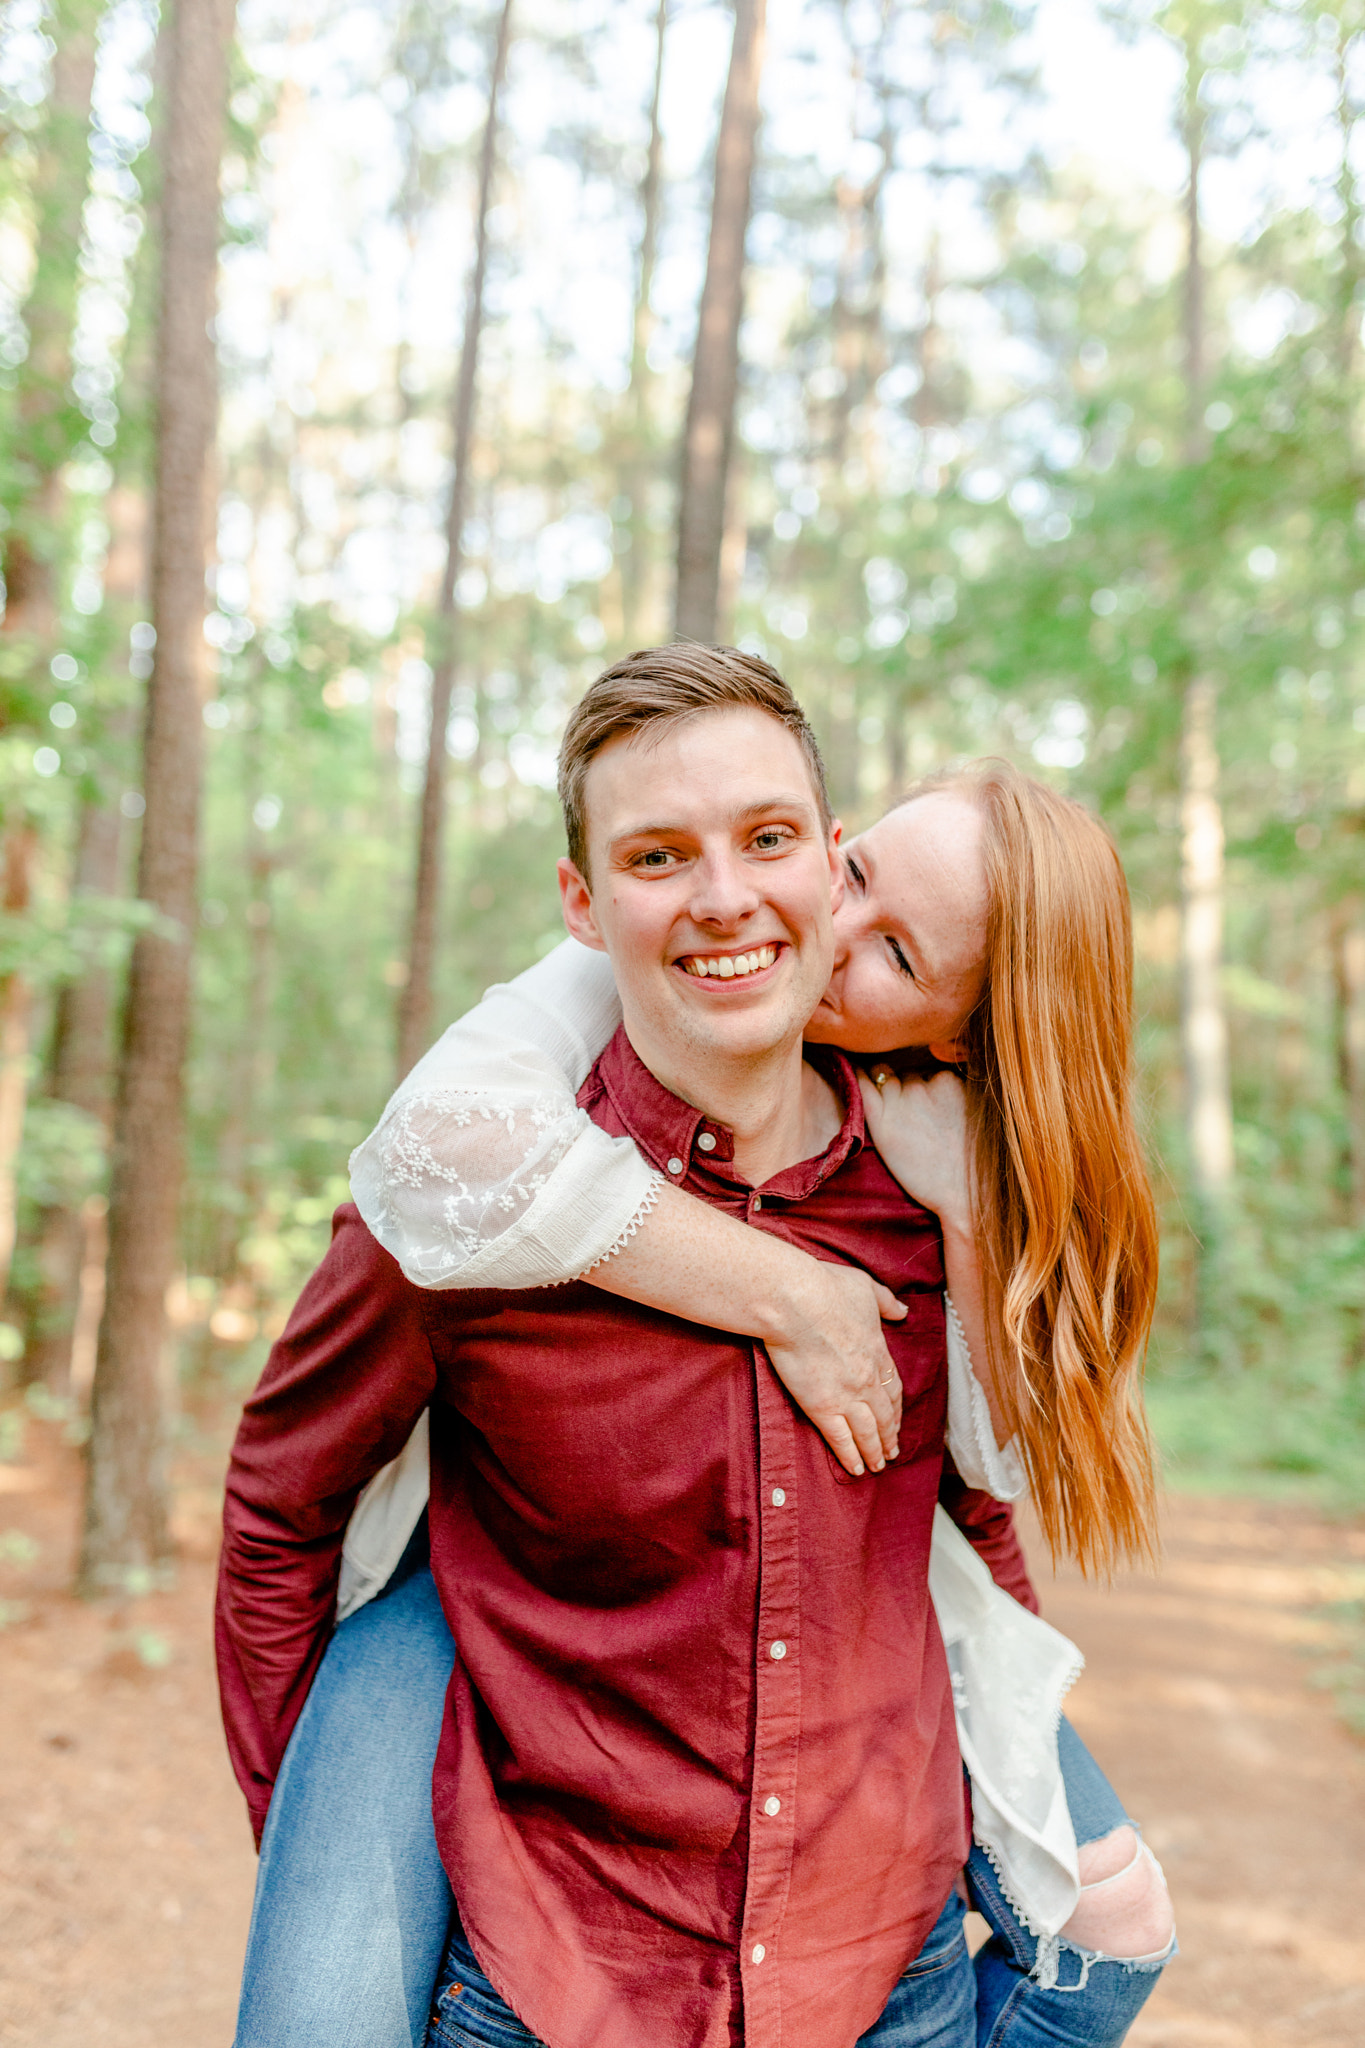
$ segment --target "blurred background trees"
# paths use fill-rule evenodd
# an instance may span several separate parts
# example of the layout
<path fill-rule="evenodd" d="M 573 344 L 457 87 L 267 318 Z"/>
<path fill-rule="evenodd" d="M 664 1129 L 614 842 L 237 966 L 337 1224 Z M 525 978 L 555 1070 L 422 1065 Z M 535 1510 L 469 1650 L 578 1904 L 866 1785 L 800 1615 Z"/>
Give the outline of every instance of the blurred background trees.
<path fill-rule="evenodd" d="M 10 1264 L 0 1342 L 10 1399 L 85 1415 L 96 1361 L 117 1349 L 119 1281 L 103 1311 L 116 1050 L 137 1039 L 128 955 L 192 963 L 185 1182 L 124 1156 L 112 1217 L 164 1210 L 167 1272 L 139 1257 L 146 1298 L 132 1343 L 144 1411 L 188 1388 L 246 1386 L 323 1242 L 347 1161 L 404 1061 L 484 987 L 556 942 L 554 752 L 568 704 L 612 655 L 707 620 L 780 665 L 816 715 L 845 821 L 862 824 L 915 775 L 963 754 L 1003 752 L 1094 804 L 1117 835 L 1133 884 L 1140 962 L 1141 1060 L 1165 1218 L 1163 1299 L 1151 1380 L 1158 1425 L 1177 1467 L 1358 1488 L 1365 1434 L 1365 495 L 1361 443 L 1365 9 L 1362 4 L 797 0 L 766 13 L 759 0 L 518 0 L 510 43 L 502 4 L 244 0 L 226 90 L 212 343 L 222 395 L 202 550 L 187 510 L 172 530 L 205 578 L 168 649 L 152 564 L 167 515 L 165 332 L 176 17 L 144 0 L 11 0 L 0 15 L 0 550 L 0 1265 Z M 192 912 L 138 877 L 158 810 L 139 747 L 147 695 L 172 657 L 189 676 L 204 765 L 200 874 Z M 422 963 L 410 941 L 424 784 L 431 939 Z M 153 1561 L 162 1539 L 147 1533 L 114 1559 Z"/>

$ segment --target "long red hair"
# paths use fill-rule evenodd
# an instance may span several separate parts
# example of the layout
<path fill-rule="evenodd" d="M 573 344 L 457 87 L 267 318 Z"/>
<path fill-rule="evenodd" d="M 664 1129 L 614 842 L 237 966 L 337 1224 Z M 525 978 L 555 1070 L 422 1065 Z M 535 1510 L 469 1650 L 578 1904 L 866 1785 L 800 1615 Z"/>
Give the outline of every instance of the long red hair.
<path fill-rule="evenodd" d="M 1025 1461 L 1037 1514 L 1054 1556 L 1066 1549 L 1086 1570 L 1110 1571 L 1121 1555 L 1152 1556 L 1156 1548 L 1156 1493 L 1152 1448 L 1141 1401 L 1141 1375 L 1157 1287 L 1158 1241 L 1155 1206 L 1134 1117 L 1132 1062 L 1132 927 L 1127 885 L 1116 847 L 1103 825 L 1084 807 L 1003 761 L 987 760 L 929 777 L 903 800 L 945 788 L 971 800 L 982 813 L 990 905 L 984 992 L 962 1034 L 975 1133 L 974 1196 L 978 1247 L 983 1270 L 994 1354 L 988 1362 L 997 1398 Z"/>

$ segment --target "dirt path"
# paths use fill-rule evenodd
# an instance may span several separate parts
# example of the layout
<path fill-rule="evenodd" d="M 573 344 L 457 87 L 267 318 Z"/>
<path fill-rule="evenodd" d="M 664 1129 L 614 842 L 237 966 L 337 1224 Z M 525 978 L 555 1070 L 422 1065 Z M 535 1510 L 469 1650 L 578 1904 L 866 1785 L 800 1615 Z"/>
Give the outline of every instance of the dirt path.
<path fill-rule="evenodd" d="M 1365 1750 L 1343 1732 L 1309 1679 L 1330 1627 L 1321 1606 L 1365 1585 L 1365 1529 L 1329 1528 L 1294 1510 L 1178 1498 L 1171 1503 L 1165 1572 L 1103 1596 L 1071 1576 L 1040 1579 L 1047 1614 L 1085 1647 L 1090 1669 L 1072 1699 L 1073 1717 L 1146 1827 L 1175 1890 L 1184 1950 L 1130 2037 L 1136 2048 L 1358 2048 L 1365 2039 Z M 224 1752 L 213 1690 L 209 1620 L 215 1513 L 213 1458 L 207 1453 L 179 1493 L 178 1532 L 187 1554 L 176 1592 L 138 1600 L 116 1615 L 83 1608 L 68 1596 L 76 1476 L 72 1456 L 34 1428 L 28 1466 L 0 1466 L 0 1601 L 27 1604 L 0 1637 L 0 2044 L 21 2048 L 228 2048 L 253 1875 L 250 1841 Z"/>
<path fill-rule="evenodd" d="M 1047 1617 L 1081 1643 L 1089 1663 L 1069 1709 L 1161 1858 L 1175 1898 L 1183 1956 L 1166 1974 L 1129 2039 L 1143 2048 L 1360 2048 L 1365 2041 L 1365 1749 L 1345 1733 L 1310 1677 L 1330 1649 L 1334 1627 L 1324 1605 L 1365 1591 L 1365 1528 L 1328 1527 L 1297 1511 L 1236 1501 L 1173 1497 L 1168 1507 L 1164 1569 L 1159 1580 L 1130 1579 L 1106 1597 L 1067 1572 L 1056 1584 L 1038 1575 Z"/>

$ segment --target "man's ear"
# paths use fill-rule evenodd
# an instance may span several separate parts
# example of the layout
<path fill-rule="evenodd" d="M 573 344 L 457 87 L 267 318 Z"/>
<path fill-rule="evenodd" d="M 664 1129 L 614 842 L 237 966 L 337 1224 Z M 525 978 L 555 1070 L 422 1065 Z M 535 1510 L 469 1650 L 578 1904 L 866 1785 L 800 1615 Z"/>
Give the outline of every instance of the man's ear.
<path fill-rule="evenodd" d="M 569 934 L 582 944 L 595 950 L 605 951 L 606 947 L 595 920 L 589 885 L 573 861 L 563 856 L 557 864 L 563 919 Z"/>
<path fill-rule="evenodd" d="M 832 821 L 828 841 L 828 853 L 831 869 L 831 908 L 834 913 L 838 912 L 846 892 L 846 874 L 843 861 L 838 851 L 842 835 L 842 822 L 837 818 Z"/>

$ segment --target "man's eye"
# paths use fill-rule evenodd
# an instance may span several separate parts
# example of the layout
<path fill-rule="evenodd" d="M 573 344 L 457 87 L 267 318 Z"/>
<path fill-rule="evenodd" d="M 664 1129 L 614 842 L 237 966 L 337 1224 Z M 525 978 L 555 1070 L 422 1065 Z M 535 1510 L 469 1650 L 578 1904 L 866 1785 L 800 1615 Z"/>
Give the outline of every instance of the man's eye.
<path fill-rule="evenodd" d="M 754 835 L 753 844 L 756 850 L 763 852 L 775 850 L 790 842 L 791 834 L 784 828 L 765 828 Z"/>
<path fill-rule="evenodd" d="M 641 853 L 635 857 L 634 865 L 638 868 L 664 869 L 672 863 L 674 856 L 667 849 L 653 848 Z"/>

